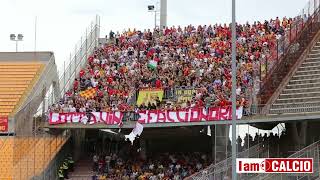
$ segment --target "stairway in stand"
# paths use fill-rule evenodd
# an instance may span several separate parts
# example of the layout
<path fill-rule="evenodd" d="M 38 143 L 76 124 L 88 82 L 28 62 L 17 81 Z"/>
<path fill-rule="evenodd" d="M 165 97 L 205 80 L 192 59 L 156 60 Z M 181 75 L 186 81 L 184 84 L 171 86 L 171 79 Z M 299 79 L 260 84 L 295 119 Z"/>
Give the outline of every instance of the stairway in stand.
<path fill-rule="evenodd" d="M 306 112 L 311 112 L 320 111 L 320 42 L 317 42 L 311 51 L 308 56 L 302 64 L 297 70 L 287 85 L 278 98 L 272 106 L 269 114 L 297 113 Z"/>
<path fill-rule="evenodd" d="M 74 172 L 70 172 L 69 175 L 69 180 L 91 180 L 92 178 L 93 173 L 92 170 L 92 160 L 90 159 L 83 159 L 85 160 L 81 160 L 75 163 Z"/>

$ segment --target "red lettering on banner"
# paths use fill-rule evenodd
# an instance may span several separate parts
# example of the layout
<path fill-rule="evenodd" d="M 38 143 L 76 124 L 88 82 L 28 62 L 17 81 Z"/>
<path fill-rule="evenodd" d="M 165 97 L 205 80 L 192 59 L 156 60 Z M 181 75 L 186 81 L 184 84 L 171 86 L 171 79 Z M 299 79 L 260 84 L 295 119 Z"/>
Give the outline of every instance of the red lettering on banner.
<path fill-rule="evenodd" d="M 142 124 L 146 124 L 146 118 L 145 117 L 147 112 L 145 111 L 139 111 L 138 113 L 140 116 L 138 120 L 139 123 Z"/>
<path fill-rule="evenodd" d="M 75 113 L 73 117 L 72 118 L 72 122 L 81 122 L 82 117 L 86 116 L 85 115 L 85 113 Z"/>
<path fill-rule="evenodd" d="M 158 122 L 161 123 L 165 123 L 166 121 L 166 111 L 162 112 L 164 111 L 158 110 L 157 115 L 157 124 Z"/>
<path fill-rule="evenodd" d="M 202 109 L 203 108 L 199 109 L 200 115 L 200 120 L 203 121 L 209 121 L 209 114 L 207 110 L 207 109 L 204 108 Z"/>
<path fill-rule="evenodd" d="M 169 123 L 192 122 L 210 121 L 221 120 L 230 120 L 232 115 L 231 107 L 228 108 L 212 107 L 208 109 L 202 108 L 181 109 L 173 111 L 174 110 L 156 110 L 142 111 L 138 111 L 139 116 L 138 122 L 142 124 L 159 123 Z M 83 113 L 49 113 L 49 124 L 54 125 L 52 124 L 74 123 L 78 123 L 84 121 L 83 116 L 90 117 L 89 124 L 99 123 L 103 122 L 103 123 L 111 125 L 118 124 L 122 121 L 123 117 L 123 112 L 93 112 L 89 114 Z M 237 119 L 239 119 L 242 117 L 242 106 L 236 111 Z"/>
<path fill-rule="evenodd" d="M 0 132 L 7 132 L 8 130 L 8 116 L 0 116 Z"/>
<path fill-rule="evenodd" d="M 218 112 L 219 112 L 219 119 L 217 120 L 230 120 L 231 118 L 231 109 L 229 106 L 228 108 L 224 109 L 226 108 L 220 108 Z"/>
<path fill-rule="evenodd" d="M 122 122 L 123 117 L 123 113 L 119 112 L 113 112 L 112 115 L 113 119 L 112 117 L 112 123 L 110 123 L 110 125 L 112 124 L 116 124 L 114 123 L 119 124 L 121 122 Z M 119 113 L 119 117 L 116 116 L 116 113 Z"/>
<path fill-rule="evenodd" d="M 176 121 L 170 117 L 170 114 L 175 113 L 175 111 L 167 110 L 166 113 L 167 121 L 172 123 Z"/>
<path fill-rule="evenodd" d="M 94 124 L 97 123 L 97 119 L 95 115 L 92 113 L 91 114 L 91 115 L 89 119 L 88 118 L 88 122 L 90 122 L 90 124 Z"/>
<path fill-rule="evenodd" d="M 188 121 L 189 113 L 185 111 L 187 110 L 183 109 L 181 110 L 176 111 L 177 120 L 180 122 L 187 122 Z M 184 112 L 184 120 L 181 116 L 180 118 L 180 113 L 183 114 Z"/>
<path fill-rule="evenodd" d="M 96 121 L 95 123 L 99 123 L 104 121 L 101 120 L 102 113 L 100 112 L 95 112 L 91 114 L 95 117 Z"/>
<path fill-rule="evenodd" d="M 66 117 L 66 121 L 69 123 L 73 123 L 73 121 L 75 113 L 68 113 Z"/>
<path fill-rule="evenodd" d="M 147 123 L 155 123 L 150 121 L 154 118 L 151 118 L 154 116 L 150 116 L 153 114 L 156 118 L 157 116 L 157 110 L 149 110 L 148 112 L 148 116 Z"/>
<path fill-rule="evenodd" d="M 108 121 L 109 113 L 110 112 L 100 112 L 100 121 L 105 122 L 103 123 L 108 124 L 108 123 L 109 119 Z"/>
<path fill-rule="evenodd" d="M 67 121 L 66 120 L 67 114 L 65 113 L 61 113 L 59 114 L 58 123 L 66 123 Z"/>
<path fill-rule="evenodd" d="M 191 109 L 190 122 L 197 122 L 201 121 L 201 116 L 199 111 L 201 110 L 198 108 L 193 108 Z"/>
<path fill-rule="evenodd" d="M 208 111 L 208 115 L 207 118 L 208 116 L 207 120 L 209 121 L 213 121 L 219 119 L 219 116 L 217 112 L 219 111 L 219 108 L 214 107 L 210 107 Z"/>

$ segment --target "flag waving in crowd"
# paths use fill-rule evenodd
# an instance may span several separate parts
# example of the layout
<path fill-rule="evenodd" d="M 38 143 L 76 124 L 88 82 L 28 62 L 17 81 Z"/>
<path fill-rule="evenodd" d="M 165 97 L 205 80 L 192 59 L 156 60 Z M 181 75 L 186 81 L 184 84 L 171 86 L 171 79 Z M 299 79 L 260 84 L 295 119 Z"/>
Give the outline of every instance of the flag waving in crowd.
<path fill-rule="evenodd" d="M 94 97 L 96 93 L 96 89 L 95 88 L 91 88 L 84 91 L 81 91 L 79 94 L 80 96 L 85 98 L 88 99 L 93 98 Z"/>
<path fill-rule="evenodd" d="M 155 68 L 156 70 L 157 65 L 157 61 L 153 60 L 150 60 L 148 64 L 148 67 L 154 70 Z"/>

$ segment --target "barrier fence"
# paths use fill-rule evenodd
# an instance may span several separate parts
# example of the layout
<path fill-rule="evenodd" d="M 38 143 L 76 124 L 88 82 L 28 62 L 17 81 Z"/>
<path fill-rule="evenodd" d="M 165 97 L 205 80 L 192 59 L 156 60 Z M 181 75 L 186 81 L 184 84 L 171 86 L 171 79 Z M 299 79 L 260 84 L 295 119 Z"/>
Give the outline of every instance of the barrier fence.
<path fill-rule="evenodd" d="M 232 160 L 230 156 L 228 158 L 215 164 L 210 165 L 210 166 L 203 170 L 185 179 L 186 180 L 222 180 L 226 177 L 231 176 Z M 238 153 L 237 156 L 239 158 L 255 158 L 264 157 L 268 156 L 268 149 L 264 148 L 262 144 L 258 144 L 251 147 L 250 148 Z"/>
<path fill-rule="evenodd" d="M 64 71 L 61 75 L 59 81 L 60 88 L 59 92 L 54 92 L 53 83 L 48 90 L 46 86 L 48 83 L 42 87 L 36 86 L 29 91 L 33 94 L 25 98 L 25 103 L 15 112 L 13 117 L 9 116 L 9 130 L 6 136 L 1 137 L 0 151 L 4 154 L 0 158 L 5 157 L 1 160 L 0 179 L 56 179 L 57 171 L 57 167 L 60 166 L 59 162 L 63 160 L 69 150 L 68 146 L 70 145 L 68 140 L 70 136 L 67 131 L 62 131 L 55 135 L 40 130 L 39 126 L 49 106 L 59 100 L 59 94 L 63 96 L 66 90 L 70 89 L 76 75 L 85 64 L 88 57 L 98 45 L 100 22 L 98 15 L 96 19 L 86 31 L 84 38 L 80 40 L 79 45 L 76 46 L 74 55 L 70 55 L 70 62 L 63 64 Z M 51 58 L 46 65 L 45 69 L 37 83 L 48 82 L 56 68 L 55 61 Z"/>
<path fill-rule="evenodd" d="M 266 104 L 269 99 L 272 95 L 278 88 L 282 81 L 292 68 L 298 60 L 299 58 L 307 48 L 311 41 L 315 36 L 318 31 L 320 26 L 319 19 L 320 12 L 319 9 L 319 0 L 311 0 L 302 11 L 300 14 L 293 19 L 293 22 L 290 26 L 286 31 L 286 35 L 277 39 L 275 43 L 275 48 L 272 49 L 269 57 L 264 61 L 260 65 L 259 69 L 260 73 L 259 98 L 261 104 Z"/>
<path fill-rule="evenodd" d="M 292 23 L 288 25 L 290 27 L 285 28 L 285 32 L 284 36 L 279 37 L 273 42 L 274 46 L 271 50 L 270 55 L 267 59 L 260 64 L 260 68 L 261 78 L 262 82 L 266 80 L 268 76 L 274 69 L 284 58 L 285 55 L 291 51 L 291 53 L 300 48 L 299 47 L 297 40 L 306 26 L 311 26 L 318 22 L 318 16 L 314 16 L 318 14 L 319 4 L 320 0 L 310 0 L 302 10 L 296 17 L 292 18 Z"/>
<path fill-rule="evenodd" d="M 56 179 L 58 169 L 61 165 L 61 161 L 65 159 L 70 152 L 70 148 L 66 148 L 70 145 L 69 140 L 69 135 L 65 134 L 59 135 L 49 135 L 44 133 L 42 134 L 36 134 L 33 136 L 16 136 L 12 138 L 13 144 L 13 161 L 11 162 L 13 165 L 12 173 L 13 179 L 52 179 Z"/>
<path fill-rule="evenodd" d="M 70 89 L 75 79 L 80 71 L 85 65 L 89 56 L 91 55 L 96 47 L 98 47 L 98 41 L 100 34 L 100 17 L 96 15 L 96 18 L 86 30 L 85 35 L 81 37 L 81 40 L 75 45 L 75 49 L 74 53 L 71 53 L 70 56 L 69 61 L 65 61 L 63 67 L 63 71 L 60 75 L 59 81 L 60 87 L 60 92 L 62 97 L 63 97 L 66 91 Z"/>
<path fill-rule="evenodd" d="M 304 174 L 298 173 L 296 174 L 288 173 L 260 174 L 255 174 L 249 179 L 256 180 L 295 180 L 306 179 L 308 180 L 315 179 L 319 178 L 319 163 L 320 161 L 319 156 L 320 150 L 319 152 L 320 141 L 318 141 L 297 152 L 289 156 L 288 158 L 313 158 L 313 173 L 309 174 Z"/>

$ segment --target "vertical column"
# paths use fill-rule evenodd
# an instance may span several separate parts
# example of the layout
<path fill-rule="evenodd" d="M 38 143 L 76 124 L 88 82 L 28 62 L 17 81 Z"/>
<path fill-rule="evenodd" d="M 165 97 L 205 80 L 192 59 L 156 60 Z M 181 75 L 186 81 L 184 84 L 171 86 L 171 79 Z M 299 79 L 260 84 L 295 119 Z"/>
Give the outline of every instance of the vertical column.
<path fill-rule="evenodd" d="M 78 160 L 79 159 L 84 148 L 85 133 L 85 129 L 75 129 L 77 130 L 72 130 L 72 134 L 73 144 L 74 153 L 73 155 L 75 160 Z"/>
<path fill-rule="evenodd" d="M 167 27 L 167 0 L 160 0 L 160 29 L 164 29 L 162 28 Z"/>
<path fill-rule="evenodd" d="M 141 149 L 140 154 L 143 160 L 144 159 L 145 161 L 146 157 L 146 151 L 147 153 L 146 148 L 146 139 L 141 137 L 140 140 L 140 147 Z"/>
<path fill-rule="evenodd" d="M 54 98 L 52 102 L 58 102 L 56 101 L 60 100 L 61 97 L 59 83 L 59 79 L 58 77 L 52 82 L 53 90 L 52 88 Z"/>
<path fill-rule="evenodd" d="M 214 160 L 213 163 L 215 163 L 215 140 L 216 136 L 215 133 L 216 131 L 215 126 L 211 125 L 213 126 L 210 126 L 211 132 L 211 138 L 212 152 L 211 150 L 212 154 L 211 152 L 212 158 Z"/>
<path fill-rule="evenodd" d="M 215 148 L 214 149 L 215 163 L 217 163 L 227 158 L 227 147 L 229 139 L 229 137 L 225 135 L 229 134 L 229 131 L 230 125 L 216 125 L 215 128 L 214 139 L 214 143 L 213 143 Z"/>

